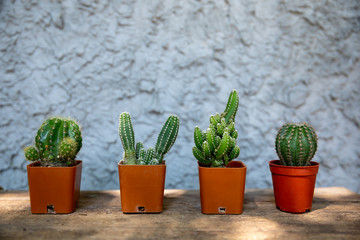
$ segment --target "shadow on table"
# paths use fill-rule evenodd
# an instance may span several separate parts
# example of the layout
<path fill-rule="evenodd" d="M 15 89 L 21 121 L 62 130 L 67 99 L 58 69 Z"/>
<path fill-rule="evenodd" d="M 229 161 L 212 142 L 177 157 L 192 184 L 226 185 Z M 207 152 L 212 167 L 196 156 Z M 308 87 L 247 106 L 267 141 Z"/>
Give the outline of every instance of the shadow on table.
<path fill-rule="evenodd" d="M 252 190 L 248 192 L 245 193 L 244 200 L 244 210 L 245 212 L 247 208 L 253 210 L 259 210 L 263 209 L 264 206 L 258 204 L 264 204 L 268 207 L 270 202 L 274 210 L 275 209 L 276 209 L 281 212 L 286 213 L 278 209 L 277 209 L 273 192 L 273 190 L 271 189 L 262 190 L 264 189 L 258 189 L 260 190 Z M 320 198 L 322 197 L 313 196 L 312 210 L 304 213 L 299 213 L 301 214 L 305 214 L 326 208 L 330 203 L 326 198 Z M 295 214 L 293 213 L 287 213 L 290 214 Z M 296 212 L 295 215 L 297 215 Z"/>
<path fill-rule="evenodd" d="M 347 215 L 342 212 L 343 208 L 342 206 L 348 202 L 351 204 L 351 195 L 347 196 L 340 196 L 336 199 L 343 199 L 340 201 L 326 196 L 328 195 L 315 194 L 312 205 L 312 210 L 304 213 L 290 213 L 282 211 L 276 208 L 275 200 L 272 189 L 265 190 L 253 190 L 245 193 L 244 206 L 244 210 L 241 217 L 250 217 L 255 224 L 261 222 L 265 227 L 261 230 L 262 234 L 270 233 L 276 228 L 278 232 L 272 232 L 278 238 L 284 237 L 288 234 L 298 234 L 305 233 L 309 236 L 320 236 L 319 233 L 323 236 L 331 236 L 328 234 L 333 234 L 332 236 L 344 237 L 348 233 L 356 233 L 360 234 L 358 227 L 360 223 L 360 219 L 354 221 L 354 216 Z M 266 226 L 272 226 L 272 228 L 266 228 Z"/>
<path fill-rule="evenodd" d="M 175 211 L 177 212 L 181 211 L 186 212 L 194 212 L 201 211 L 200 200 L 200 195 L 198 191 L 176 190 L 167 190 L 167 191 L 164 196 L 163 205 L 163 212 L 171 211 Z"/>
<path fill-rule="evenodd" d="M 117 194 L 113 192 L 99 191 L 82 191 L 80 195 L 80 196 L 79 204 L 76 210 L 79 211 L 88 210 L 86 211 L 97 210 L 95 211 L 103 210 L 107 210 L 111 209 L 118 208 L 119 211 L 121 211 L 120 200 L 120 194 Z"/>

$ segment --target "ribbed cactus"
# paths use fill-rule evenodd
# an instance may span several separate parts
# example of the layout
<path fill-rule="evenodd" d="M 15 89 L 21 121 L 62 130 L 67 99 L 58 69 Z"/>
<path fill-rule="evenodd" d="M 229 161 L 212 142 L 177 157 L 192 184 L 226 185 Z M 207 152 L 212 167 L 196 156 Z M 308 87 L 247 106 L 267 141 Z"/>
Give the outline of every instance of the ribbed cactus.
<path fill-rule="evenodd" d="M 74 120 L 55 117 L 57 118 L 51 118 L 46 120 L 39 129 L 35 138 L 35 146 L 29 146 L 24 149 L 26 160 L 33 161 L 40 160 L 41 166 L 72 166 L 75 162 L 75 158 L 82 146 L 82 140 L 80 128 Z"/>
<path fill-rule="evenodd" d="M 133 126 L 131 120 L 130 114 L 126 112 L 124 112 L 120 114 L 119 121 L 119 133 L 122 143 L 124 150 L 124 154 L 123 158 L 126 164 L 130 164 L 132 165 L 137 164 L 135 145 L 135 140 Z"/>
<path fill-rule="evenodd" d="M 281 164 L 287 166 L 308 166 L 315 153 L 317 149 L 317 136 L 313 127 L 304 122 L 305 123 L 287 123 L 282 126 L 278 132 L 276 139 L 275 145 L 276 151 L 280 159 Z"/>
<path fill-rule="evenodd" d="M 119 133 L 124 149 L 124 154 L 123 158 L 125 164 L 133 165 L 137 164 L 142 165 L 151 165 L 162 164 L 164 155 L 168 152 L 174 143 L 177 137 L 179 128 L 179 119 L 177 116 L 173 115 L 170 116 L 165 123 L 158 137 L 157 142 L 155 148 L 149 148 L 146 150 L 142 142 L 138 142 L 135 147 L 135 142 L 134 133 L 129 113 L 123 112 L 125 113 L 120 114 L 119 121 Z"/>
<path fill-rule="evenodd" d="M 159 134 L 155 148 L 155 158 L 158 159 L 158 160 L 160 164 L 163 160 L 164 155 L 168 152 L 173 145 L 177 137 L 179 128 L 179 119 L 176 115 L 171 115 L 167 120 L 162 128 L 160 133 Z"/>
<path fill-rule="evenodd" d="M 196 127 L 194 131 L 194 139 L 195 145 L 193 148 L 193 154 L 201 165 L 215 167 L 224 167 L 232 160 L 239 156 L 240 150 L 239 146 L 236 145 L 236 140 L 238 136 L 238 133 L 235 129 L 235 118 L 239 102 L 238 92 L 234 89 L 230 94 L 225 111 L 221 114 L 212 115 L 210 118 L 210 125 L 206 131 L 201 131 L 199 127 Z"/>

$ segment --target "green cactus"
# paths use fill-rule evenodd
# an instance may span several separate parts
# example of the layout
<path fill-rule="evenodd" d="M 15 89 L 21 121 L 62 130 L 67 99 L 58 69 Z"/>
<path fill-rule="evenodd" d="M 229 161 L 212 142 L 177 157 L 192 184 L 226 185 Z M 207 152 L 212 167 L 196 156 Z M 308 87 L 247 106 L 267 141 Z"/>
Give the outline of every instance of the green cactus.
<path fill-rule="evenodd" d="M 35 146 L 29 146 L 24 149 L 26 159 L 30 161 L 35 161 L 39 160 L 40 156 L 38 151 Z"/>
<path fill-rule="evenodd" d="M 237 111 L 239 102 L 239 99 L 238 94 L 236 90 L 233 90 L 230 94 L 226 108 L 223 114 L 227 124 L 228 122 L 229 124 L 229 120 L 232 119 L 234 121 Z"/>
<path fill-rule="evenodd" d="M 162 163 L 164 155 L 168 152 L 173 145 L 177 137 L 179 128 L 179 119 L 176 115 L 171 115 L 167 120 L 161 130 L 158 137 L 157 142 L 155 146 L 155 158 L 158 159 L 158 163 Z"/>
<path fill-rule="evenodd" d="M 142 151 L 144 148 L 144 146 L 142 142 L 138 142 L 136 145 L 136 158 L 139 159 L 140 155 L 143 156 L 143 152 Z"/>
<path fill-rule="evenodd" d="M 46 120 L 39 129 L 35 138 L 35 146 L 29 146 L 24 149 L 26 160 L 33 161 L 40 160 L 40 166 L 70 166 L 75 164 L 75 159 L 82 146 L 82 140 L 80 128 L 74 120 L 55 117 Z"/>
<path fill-rule="evenodd" d="M 129 113 L 124 112 L 120 114 L 119 121 L 119 133 L 124 149 L 124 154 L 123 158 L 125 164 L 134 165 L 138 164 L 141 165 L 151 165 L 162 164 L 164 156 L 170 149 L 174 143 L 177 137 L 179 128 L 179 119 L 177 116 L 173 115 L 170 116 L 165 123 L 158 137 L 157 142 L 155 148 L 149 148 L 146 150 L 142 142 L 138 142 L 135 148 L 135 142 L 134 133 Z"/>
<path fill-rule="evenodd" d="M 67 160 L 71 161 L 71 159 L 75 159 L 77 152 L 77 142 L 73 139 L 69 137 L 65 138 L 60 142 L 59 149 L 59 155 L 63 156 L 64 159 L 69 159 Z"/>
<path fill-rule="evenodd" d="M 137 164 L 136 152 L 135 145 L 135 140 L 133 127 L 130 114 L 126 112 L 124 112 L 120 114 L 119 121 L 119 133 L 124 150 L 124 153 L 123 158 L 126 164 L 130 164 L 133 165 Z"/>
<path fill-rule="evenodd" d="M 194 132 L 194 139 L 195 145 L 193 148 L 193 154 L 202 166 L 220 167 L 225 167 L 232 160 L 238 157 L 241 149 L 236 145 L 236 141 L 238 134 L 235 128 L 235 117 L 238 109 L 239 99 L 237 91 L 233 90 L 230 94 L 225 111 L 223 113 L 210 116 L 210 125 L 206 131 L 202 132 L 199 127 L 195 127 Z"/>
<path fill-rule="evenodd" d="M 309 124 L 305 123 L 287 123 L 282 126 L 278 132 L 276 139 L 275 144 L 276 151 L 280 159 L 281 164 L 287 166 L 308 166 L 315 153 L 317 149 L 317 136 L 314 129 Z"/>

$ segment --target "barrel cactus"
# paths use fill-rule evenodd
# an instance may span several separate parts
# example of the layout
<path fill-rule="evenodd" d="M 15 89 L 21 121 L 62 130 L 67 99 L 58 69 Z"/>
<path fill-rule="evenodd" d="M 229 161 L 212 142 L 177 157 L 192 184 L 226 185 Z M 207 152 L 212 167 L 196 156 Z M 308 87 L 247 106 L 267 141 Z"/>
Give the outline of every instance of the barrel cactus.
<path fill-rule="evenodd" d="M 220 114 L 212 115 L 210 118 L 210 125 L 206 131 L 201 131 L 199 127 L 196 127 L 194 131 L 194 139 L 195 145 L 193 148 L 193 154 L 198 161 L 202 166 L 217 167 L 224 167 L 229 164 L 230 161 L 238 157 L 241 149 L 236 145 L 237 141 L 238 133 L 235 129 L 235 117 L 238 109 L 239 99 L 237 91 L 233 90 L 230 94 L 225 111 Z"/>
<path fill-rule="evenodd" d="M 176 115 L 171 115 L 167 120 L 163 126 L 158 136 L 157 142 L 155 148 L 151 148 L 145 149 L 143 143 L 139 142 L 135 144 L 135 140 L 133 128 L 131 120 L 130 114 L 126 112 L 120 113 L 119 122 L 119 133 L 120 137 L 124 150 L 123 158 L 124 164 L 131 165 L 153 165 L 160 164 L 164 161 L 164 156 L 170 149 L 173 145 L 177 137 L 179 128 L 179 119 Z"/>
<path fill-rule="evenodd" d="M 280 159 L 281 164 L 285 166 L 308 166 L 315 153 L 317 149 L 317 136 L 313 127 L 308 124 L 304 122 L 305 123 L 287 123 L 282 126 L 278 132 L 276 139 L 275 145 L 276 151 Z"/>
<path fill-rule="evenodd" d="M 82 140 L 80 127 L 78 125 L 74 120 L 59 117 L 55 117 L 46 120 L 39 129 L 35 138 L 35 146 L 29 146 L 24 149 L 26 159 L 30 161 L 35 161 L 40 160 L 40 165 L 43 166 L 52 166 L 50 167 L 59 166 L 71 166 L 75 164 L 75 159 L 82 146 Z"/>

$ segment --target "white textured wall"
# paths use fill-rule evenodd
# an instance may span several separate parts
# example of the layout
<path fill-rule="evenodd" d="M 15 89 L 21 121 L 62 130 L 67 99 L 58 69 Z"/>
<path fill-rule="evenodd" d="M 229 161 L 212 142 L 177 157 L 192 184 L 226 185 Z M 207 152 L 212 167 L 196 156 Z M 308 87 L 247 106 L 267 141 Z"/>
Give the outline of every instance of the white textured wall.
<path fill-rule="evenodd" d="M 197 165 L 191 151 L 193 130 L 196 125 L 206 129 L 210 114 L 223 111 L 229 92 L 233 89 L 239 90 L 240 102 L 236 126 L 239 132 L 240 158 L 248 166 L 247 188 L 271 188 L 271 179 L 267 161 L 277 158 L 274 148 L 274 140 L 278 128 L 287 121 L 307 121 L 316 129 L 319 138 L 318 151 L 314 159 L 321 163 L 317 186 L 345 186 L 360 193 L 360 106 L 360 1 L 264 1 L 249 0 L 177 1 L 134 1 L 55 1 L 0 1 L 0 171 L 0 185 L 6 189 L 27 189 L 26 163 L 22 150 L 26 145 L 32 144 L 36 131 L 46 117 L 54 115 L 72 116 L 81 123 L 83 131 L 83 147 L 77 158 L 84 160 L 82 189 L 119 189 L 117 164 L 123 152 L 117 130 L 119 112 L 128 111 L 132 116 L 137 140 L 144 140 L 146 148 L 154 144 L 163 123 L 170 113 L 177 114 L 182 121 L 177 141 L 167 156 L 166 188 L 198 188 Z"/>

